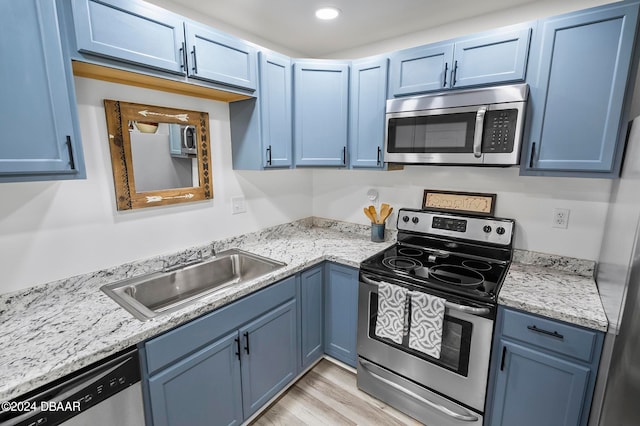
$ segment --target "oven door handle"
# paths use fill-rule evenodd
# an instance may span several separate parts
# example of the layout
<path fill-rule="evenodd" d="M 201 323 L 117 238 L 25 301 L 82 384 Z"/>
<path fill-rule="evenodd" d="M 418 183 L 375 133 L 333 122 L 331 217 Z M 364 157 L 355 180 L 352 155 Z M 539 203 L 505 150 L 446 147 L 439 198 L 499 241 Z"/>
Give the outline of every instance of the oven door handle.
<path fill-rule="evenodd" d="M 490 313 L 490 308 L 481 308 L 462 305 L 447 301 L 445 301 L 445 307 L 454 310 L 474 315 L 486 315 Z M 363 274 L 361 274 L 360 278 L 364 283 L 376 286 L 380 283 L 372 279 Z"/>
<path fill-rule="evenodd" d="M 359 362 L 367 371 L 371 376 L 378 380 L 412 398 L 438 411 L 447 416 L 461 421 L 470 422 L 475 422 L 480 419 L 476 416 L 468 413 L 462 414 L 454 412 L 448 408 L 429 400 L 406 388 L 373 372 L 370 368 L 371 364 L 361 358 Z"/>

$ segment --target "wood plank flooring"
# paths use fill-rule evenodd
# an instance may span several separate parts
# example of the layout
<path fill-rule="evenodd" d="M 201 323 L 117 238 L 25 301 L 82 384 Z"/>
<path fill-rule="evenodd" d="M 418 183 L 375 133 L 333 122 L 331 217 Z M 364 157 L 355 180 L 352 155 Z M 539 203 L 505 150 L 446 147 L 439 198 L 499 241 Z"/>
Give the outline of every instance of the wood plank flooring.
<path fill-rule="evenodd" d="M 252 422 L 250 426 L 274 426 L 307 425 L 311 426 L 344 425 L 367 425 L 386 426 L 421 425 L 421 423 L 357 389 L 355 374 L 329 361 L 323 359 L 265 411 L 262 415 Z"/>

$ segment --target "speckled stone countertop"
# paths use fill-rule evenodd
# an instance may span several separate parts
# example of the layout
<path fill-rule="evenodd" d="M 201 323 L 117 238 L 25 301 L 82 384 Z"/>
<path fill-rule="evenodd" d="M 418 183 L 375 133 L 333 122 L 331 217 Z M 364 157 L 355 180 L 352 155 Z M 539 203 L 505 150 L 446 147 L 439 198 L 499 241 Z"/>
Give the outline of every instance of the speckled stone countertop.
<path fill-rule="evenodd" d="M 388 230 L 386 243 L 372 243 L 369 237 L 369 227 L 317 218 L 310 218 L 291 223 L 189 249 L 171 256 L 157 257 L 34 287 L 20 292 L 0 295 L 0 401 L 9 400 L 117 352 L 148 339 L 325 260 L 356 267 L 365 259 L 395 242 L 395 230 Z M 99 290 L 106 284 L 160 270 L 165 259 L 171 262 L 190 259 L 200 250 L 207 256 L 213 248 L 218 252 L 230 248 L 237 248 L 284 262 L 286 266 L 260 278 L 215 293 L 181 310 L 144 322 L 139 321 Z M 593 279 L 593 263 L 515 250 L 513 263 L 499 297 L 499 303 L 542 315 L 601 330 L 606 330 L 606 318 Z"/>
<path fill-rule="evenodd" d="M 514 258 L 499 294 L 498 303 L 532 313 L 601 331 L 607 331 L 608 323 L 593 275 L 595 266 L 594 262 L 516 250 L 514 254 Z"/>
<path fill-rule="evenodd" d="M 0 295 L 0 401 L 9 400 L 85 366 L 152 337 L 320 262 L 327 260 L 355 267 L 363 260 L 395 242 L 395 231 L 387 231 L 388 242 L 374 243 L 370 241 L 369 227 L 319 219 L 305 219 L 300 221 L 221 241 L 216 241 L 213 245 L 218 252 L 230 248 L 237 248 L 284 262 L 286 266 L 260 278 L 222 290 L 178 311 L 141 323 L 101 291 L 100 287 L 105 284 L 159 270 L 163 267 L 163 258 L 159 257 L 110 269 L 34 287 L 21 292 Z M 196 247 L 171 257 L 171 261 L 192 257 L 199 250 L 210 251 L 212 246 Z"/>

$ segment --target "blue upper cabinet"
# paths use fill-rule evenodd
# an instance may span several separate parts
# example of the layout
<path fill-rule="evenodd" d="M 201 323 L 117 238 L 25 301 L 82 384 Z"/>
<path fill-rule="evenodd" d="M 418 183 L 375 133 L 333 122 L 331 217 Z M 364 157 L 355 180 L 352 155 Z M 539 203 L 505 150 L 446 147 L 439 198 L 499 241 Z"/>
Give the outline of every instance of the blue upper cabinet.
<path fill-rule="evenodd" d="M 328 61 L 295 61 L 294 66 L 294 127 L 295 161 L 296 166 L 347 166 L 347 150 L 348 130 L 347 125 L 349 101 L 349 66 L 346 62 Z"/>
<path fill-rule="evenodd" d="M 263 163 L 265 167 L 290 167 L 292 163 L 292 143 L 293 139 L 292 132 L 292 83 L 291 62 L 290 58 L 271 52 L 260 53 L 260 105 L 262 116 L 261 122 L 262 126 L 264 160 Z"/>
<path fill-rule="evenodd" d="M 381 58 L 353 61 L 351 69 L 350 79 L 349 118 L 349 162 L 351 167 L 383 168 L 383 150 L 384 144 L 386 95 L 387 91 L 387 80 L 388 58 Z"/>
<path fill-rule="evenodd" d="M 531 59 L 528 81 L 530 88 L 528 145 L 522 149 L 521 174 L 530 175 L 581 176 L 590 177 L 616 177 L 619 173 L 625 140 L 627 105 L 633 90 L 627 90 L 632 66 L 632 57 L 639 7 L 637 3 L 620 5 L 615 4 L 540 21 L 532 50 L 536 54 Z"/>
<path fill-rule="evenodd" d="M 71 10 L 67 12 L 67 22 L 73 22 L 74 35 L 69 35 L 73 58 L 77 60 L 180 81 L 187 81 L 205 86 L 212 86 L 243 93 L 251 93 L 257 89 L 257 50 L 249 43 L 213 29 L 188 20 L 174 13 L 140 0 L 71 0 Z"/>
<path fill-rule="evenodd" d="M 73 13 L 77 47 L 80 52 L 103 56 L 176 73 L 184 74 L 184 37 L 183 20 L 180 16 L 145 2 L 125 0 L 110 0 L 106 1 L 90 0 L 72 0 Z"/>
<path fill-rule="evenodd" d="M 270 51 L 260 51 L 259 56 L 259 86 L 256 92 L 257 99 L 250 99 L 230 103 L 230 120 L 232 147 L 233 168 L 237 170 L 259 170 L 273 168 L 291 168 L 293 161 L 292 90 L 292 67 L 290 58 Z"/>
<path fill-rule="evenodd" d="M 449 87 L 450 70 L 453 65 L 453 56 L 454 46 L 451 42 L 442 44 L 430 45 L 399 51 L 391 56 L 389 76 L 389 97 L 401 96 L 431 91 L 442 90 Z"/>
<path fill-rule="evenodd" d="M 451 87 L 463 87 L 490 84 L 498 82 L 517 81 L 524 81 L 526 68 L 531 32 L 531 28 L 527 27 L 461 40 L 455 43 L 453 69 L 451 81 Z"/>
<path fill-rule="evenodd" d="M 58 29 L 58 16 L 54 0 L 0 1 L 0 27 L 3 33 L 0 52 L 3 59 L 0 63 L 0 102 L 3 118 L 4 127 L 0 149 L 0 182 L 34 180 L 71 179 L 85 178 L 83 157 L 77 124 L 74 86 L 68 57 L 64 54 Z"/>
<path fill-rule="evenodd" d="M 257 86 L 256 72 L 257 64 L 257 52 L 255 48 L 241 40 L 201 25 L 190 22 L 186 22 L 185 27 L 187 59 L 189 76 L 229 85 L 244 89 L 255 90 Z"/>
<path fill-rule="evenodd" d="M 525 76 L 531 31 L 529 24 L 524 24 L 445 42 L 408 49 L 397 52 L 391 56 L 389 83 L 389 98 L 453 88 L 492 84 L 513 81 L 523 81 Z"/>

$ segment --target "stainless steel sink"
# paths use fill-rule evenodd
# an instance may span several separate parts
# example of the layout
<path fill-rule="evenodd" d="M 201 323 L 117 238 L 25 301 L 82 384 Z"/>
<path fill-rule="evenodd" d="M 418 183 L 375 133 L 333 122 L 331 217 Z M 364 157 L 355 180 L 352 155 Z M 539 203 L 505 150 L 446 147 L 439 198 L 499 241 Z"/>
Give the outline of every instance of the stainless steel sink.
<path fill-rule="evenodd" d="M 109 296 L 138 319 L 145 321 L 159 315 L 177 310 L 204 297 L 223 289 L 267 274 L 287 264 L 236 249 L 231 249 L 220 253 L 208 260 L 168 272 L 158 272 L 134 278 L 103 286 L 101 290 Z"/>

